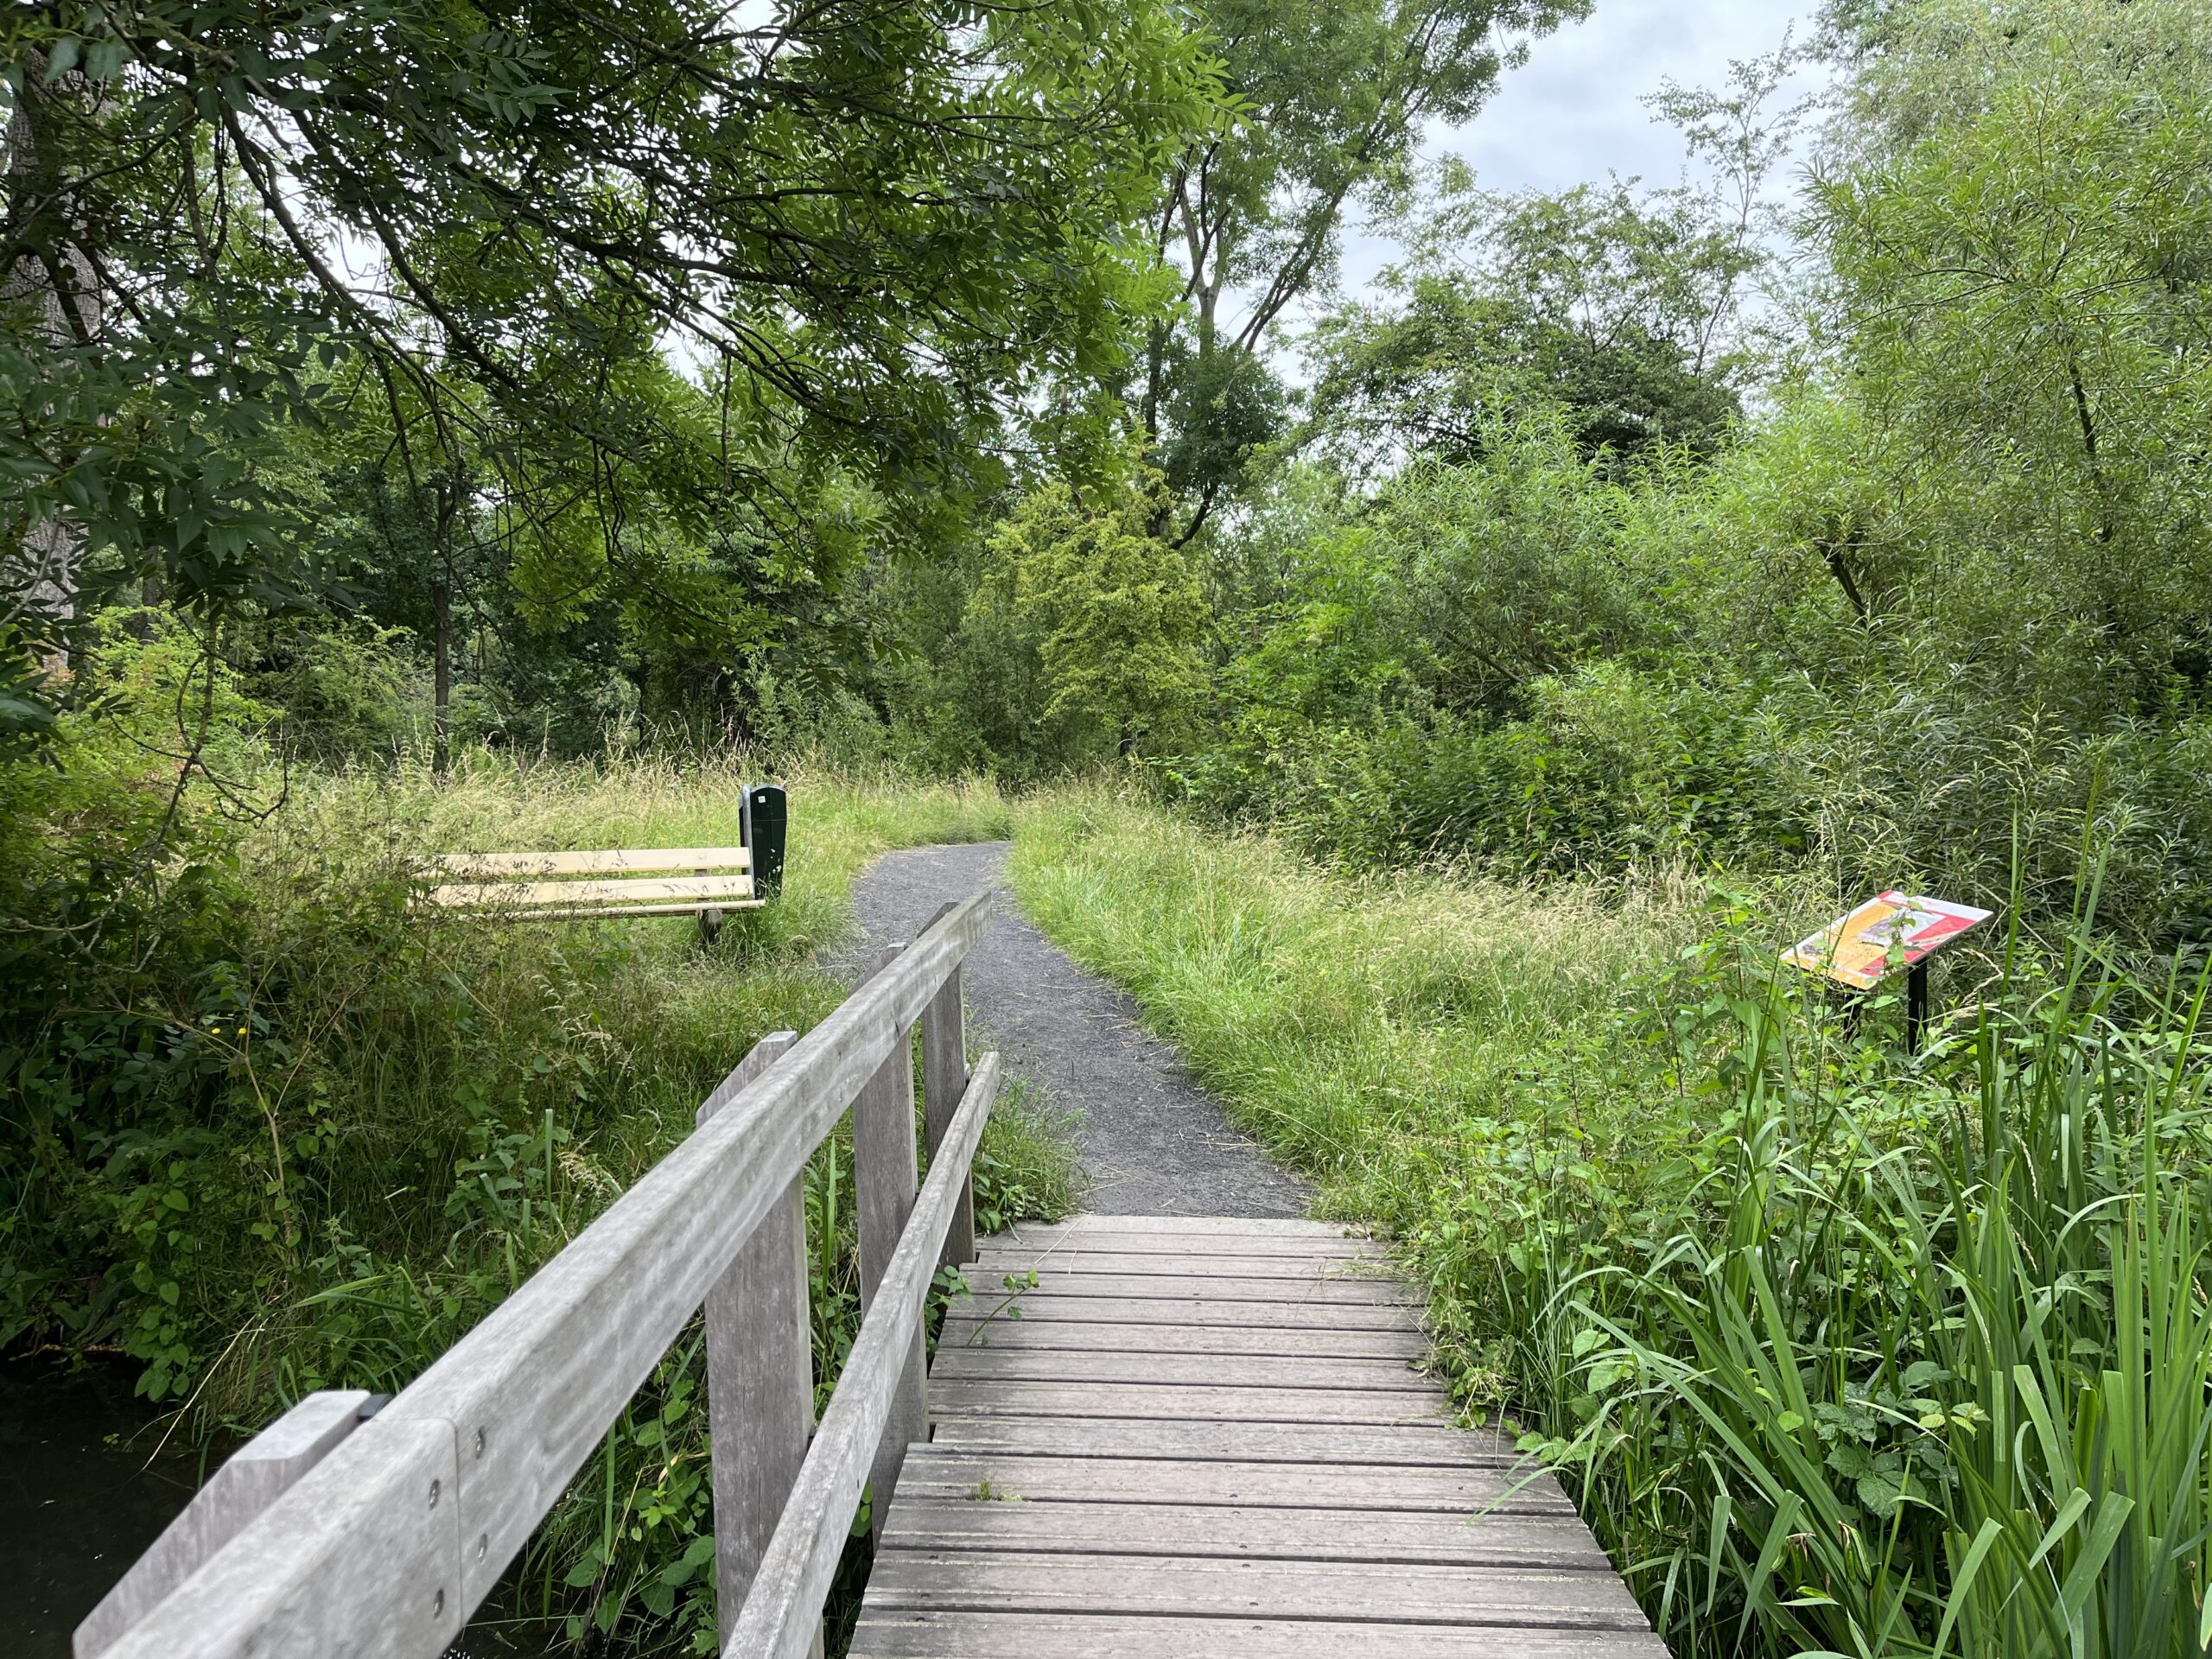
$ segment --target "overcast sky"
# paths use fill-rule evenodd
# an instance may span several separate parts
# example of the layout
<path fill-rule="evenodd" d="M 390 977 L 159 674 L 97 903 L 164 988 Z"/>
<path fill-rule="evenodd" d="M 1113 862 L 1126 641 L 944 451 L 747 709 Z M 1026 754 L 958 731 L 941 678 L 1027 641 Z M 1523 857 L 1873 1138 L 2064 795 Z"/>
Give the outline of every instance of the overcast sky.
<path fill-rule="evenodd" d="M 1619 173 L 1659 185 L 1675 182 L 1687 159 L 1678 136 L 1639 102 L 1669 77 L 1687 86 L 1721 86 L 1731 62 L 1775 50 L 1795 20 L 1801 37 L 1818 0 L 1596 0 L 1589 19 L 1535 41 L 1528 63 L 1507 73 L 1489 105 L 1467 127 L 1433 130 L 1424 149 L 1427 156 L 1457 153 L 1471 163 L 1484 188 L 1557 190 Z M 1355 294 L 1395 254 L 1395 244 L 1364 233 L 1356 223 L 1347 226 L 1342 273 L 1344 289 Z"/>

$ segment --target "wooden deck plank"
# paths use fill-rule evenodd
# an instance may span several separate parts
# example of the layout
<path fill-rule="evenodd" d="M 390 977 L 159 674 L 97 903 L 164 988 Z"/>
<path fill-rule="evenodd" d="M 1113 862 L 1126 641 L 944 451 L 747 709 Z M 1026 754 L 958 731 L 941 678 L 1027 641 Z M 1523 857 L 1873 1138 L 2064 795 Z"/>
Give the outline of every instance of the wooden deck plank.
<path fill-rule="evenodd" d="M 1172 1492 L 1178 1502 L 1205 1506 L 1325 1508 L 1351 1511 L 1396 1510 L 1455 1514 L 1562 1514 L 1572 1510 L 1550 1475 L 1516 1473 L 1504 1467 L 1426 1468 L 1346 1463 L 1239 1462 L 1160 1458 L 1083 1458 L 947 1452 L 929 1445 L 911 1447 L 899 1485 L 941 1497 L 1003 1498 L 1019 1502 L 1144 1503 Z"/>
<path fill-rule="evenodd" d="M 938 1424 L 931 1446 L 937 1450 L 1073 1457 L 1141 1457 L 1307 1463 L 1340 1456 L 1362 1464 L 1448 1468 L 1511 1465 L 1521 1460 L 1510 1440 L 1501 1435 L 1459 1430 L 1443 1424 L 1407 1427 L 1250 1423 L 1101 1418 L 1071 1421 L 1065 1419 L 976 1416 L 945 1419 Z"/>
<path fill-rule="evenodd" d="M 1053 1269 L 1067 1272 L 1199 1276 L 1374 1278 L 1389 1276 L 1392 1265 L 1386 1256 L 1312 1254 L 1297 1255 L 1192 1249 L 1178 1250 L 1129 1251 L 1074 1247 L 983 1249 L 976 1255 L 976 1268 L 988 1282 L 996 1282 L 1000 1274 Z"/>
<path fill-rule="evenodd" d="M 980 1414 L 1173 1419 L 1191 1421 L 1390 1425 L 1451 1421 L 1441 1395 L 1370 1390 L 1217 1388 L 1073 1382 L 990 1382 L 951 1377 L 932 1393 L 932 1409 L 941 1416 Z"/>
<path fill-rule="evenodd" d="M 1085 1556 L 1021 1551 L 994 1553 L 896 1549 L 878 1554 L 869 1580 L 874 1602 L 885 1609 L 1361 1620 L 1386 1609 L 1392 1622 L 1631 1631 L 1648 1627 L 1632 1597 L 1612 1573 L 1446 1564 L 1272 1561 L 1173 1554 Z"/>
<path fill-rule="evenodd" d="M 1020 1237 L 1055 1233 L 1086 1236 L 1120 1234 L 1151 1235 L 1166 1231 L 1216 1236 L 1239 1236 L 1342 1240 L 1352 1236 L 1341 1224 L 1303 1218 L 1277 1217 L 1160 1217 L 1084 1213 L 1055 1224 L 1024 1223 L 1018 1230 Z"/>
<path fill-rule="evenodd" d="M 946 1319 L 938 1351 L 964 1347 L 1128 1353 L 1173 1353 L 1392 1359 L 1408 1362 L 1426 1358 L 1427 1344 L 1404 1323 L 1395 1328 L 1340 1329 L 1326 1325 L 1293 1329 L 1265 1326 L 1095 1322 L 1060 1318 L 987 1319 L 956 1315 Z"/>
<path fill-rule="evenodd" d="M 1090 1297 L 1141 1299 L 1198 1299 L 1211 1301 L 1257 1300 L 1311 1306 L 1342 1303 L 1364 1306 L 1410 1304 L 1416 1299 L 1402 1281 L 1346 1274 L 1282 1273 L 1267 1275 L 1230 1276 L 1188 1271 L 1152 1274 L 1074 1271 L 1054 1263 L 1037 1269 L 1038 1286 L 1023 1290 L 1023 1295 L 1077 1294 Z M 988 1296 L 1000 1283 L 999 1275 L 991 1275 L 980 1281 L 970 1275 L 968 1282 L 977 1292 Z"/>
<path fill-rule="evenodd" d="M 1337 1239 L 1309 1234 L 1205 1232 L 1077 1232 L 1026 1225 L 1018 1232 L 1001 1232 L 975 1242 L 980 1250 L 998 1249 L 1009 1255 L 1058 1249 L 1069 1253 L 1083 1249 L 1129 1256 L 1198 1256 L 1213 1251 L 1227 1256 L 1265 1256 L 1280 1261 L 1389 1261 L 1389 1246 L 1377 1239 Z"/>
<path fill-rule="evenodd" d="M 934 1376 L 1004 1381 L 1083 1381 L 1116 1383 L 1388 1389 L 1434 1394 L 1436 1384 L 1402 1360 L 1342 1357 L 1078 1351 L 991 1345 L 939 1347 Z"/>
<path fill-rule="evenodd" d="M 1083 1322 L 1188 1325 L 1258 1326 L 1310 1331 L 1316 1324 L 1314 1303 L 1215 1299 L 1198 1294 L 1144 1298 L 1041 1290 L 1029 1291 L 1013 1300 L 1026 1319 L 1050 1319 Z M 1408 1305 L 1351 1303 L 1329 1307 L 1329 1328 L 1411 1331 L 1417 1328 L 1415 1310 Z M 948 1317 L 1007 1319 L 1004 1294 L 980 1297 L 963 1295 L 951 1299 Z"/>
<path fill-rule="evenodd" d="M 1640 1610 L 1549 1472 L 1535 1470 L 1499 1431 L 1462 1429 L 1437 1380 L 1422 1374 L 1418 1294 L 1390 1274 L 1384 1247 L 1321 1224 L 1224 1218 L 1086 1217 L 984 1242 L 941 1329 L 931 1385 L 935 1439 L 908 1447 L 851 1649 L 856 1659 L 1205 1659 L 1246 1655 L 1332 1659 L 1370 1652 L 1439 1659 L 1665 1659 Z"/>
<path fill-rule="evenodd" d="M 1580 1519 L 1571 1514 L 1459 1516 L 1414 1511 L 1347 1512 L 1322 1509 L 1206 1506 L 1184 1503 L 1117 1504 L 992 1503 L 967 1497 L 948 1499 L 919 1493 L 902 1496 L 889 1516 L 884 1541 L 901 1547 L 1151 1555 L 1169 1538 L 1185 1555 L 1321 1561 L 1423 1562 L 1610 1570 L 1610 1565 Z"/>
<path fill-rule="evenodd" d="M 1351 1622 L 967 1612 L 873 1611 L 864 1607 L 851 1650 L 857 1659 L 1347 1659 L 1348 1656 L 1389 1655 L 1393 1659 L 1667 1659 L 1666 1649 L 1649 1633 L 1557 1631 L 1512 1628 Z"/>

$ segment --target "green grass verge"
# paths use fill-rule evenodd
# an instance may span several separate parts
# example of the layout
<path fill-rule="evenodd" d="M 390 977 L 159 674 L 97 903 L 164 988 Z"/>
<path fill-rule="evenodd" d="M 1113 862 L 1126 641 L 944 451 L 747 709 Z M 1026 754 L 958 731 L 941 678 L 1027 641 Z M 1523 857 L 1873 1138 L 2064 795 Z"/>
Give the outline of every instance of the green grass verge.
<path fill-rule="evenodd" d="M 1028 803 L 1019 810 L 1014 879 L 1029 914 L 1077 957 L 1127 987 L 1236 1119 L 1319 1182 L 1324 1209 L 1386 1230 L 1428 1294 L 1440 1366 L 1470 1412 L 1503 1411 L 1561 1476 L 1677 1655 L 2184 1656 L 2207 1650 L 2212 1471 L 2212 1274 L 2206 1266 L 2212 1150 L 2202 977 L 2148 978 L 2101 957 L 2087 928 L 2045 950 L 2001 936 L 1952 966 L 1966 1005 L 1922 1056 L 1901 1052 L 1895 1009 L 1877 1005 L 1855 1028 L 1773 963 L 1812 895 L 1769 891 L 1758 904 L 1682 885 L 1532 893 L 1434 875 L 1345 881 L 1261 837 L 1218 837 L 1141 801 L 1090 788 Z"/>

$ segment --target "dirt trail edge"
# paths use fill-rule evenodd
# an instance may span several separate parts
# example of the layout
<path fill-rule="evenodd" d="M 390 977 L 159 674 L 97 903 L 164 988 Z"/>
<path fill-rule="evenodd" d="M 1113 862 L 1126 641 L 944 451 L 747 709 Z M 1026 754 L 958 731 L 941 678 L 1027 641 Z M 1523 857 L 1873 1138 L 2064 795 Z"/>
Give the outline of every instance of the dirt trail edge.
<path fill-rule="evenodd" d="M 963 969 L 972 1047 L 982 1039 L 1001 1051 L 1010 1071 L 1037 1082 L 1053 1107 L 1082 1114 L 1078 1153 L 1089 1185 L 1084 1207 L 1101 1214 L 1286 1217 L 1303 1215 L 1312 1192 L 1306 1184 L 1273 1165 L 1185 1074 L 1171 1048 L 1141 1029 L 1132 999 L 1077 964 L 1021 916 L 1005 882 L 1006 842 L 910 849 L 881 855 L 853 885 L 857 918 L 869 950 L 920 932 L 942 905 L 989 884 L 1001 892 L 1000 911 Z"/>

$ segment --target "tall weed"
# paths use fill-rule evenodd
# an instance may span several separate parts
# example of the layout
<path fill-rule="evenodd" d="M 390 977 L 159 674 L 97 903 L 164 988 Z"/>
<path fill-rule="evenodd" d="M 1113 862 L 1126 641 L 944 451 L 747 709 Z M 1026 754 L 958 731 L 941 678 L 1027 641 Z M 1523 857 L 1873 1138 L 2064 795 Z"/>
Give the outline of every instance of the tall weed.
<path fill-rule="evenodd" d="M 1079 957 L 1128 986 L 1242 1122 L 1322 1182 L 1325 1207 L 1392 1234 L 1426 1285 L 1440 1365 L 1469 1411 L 1516 1421 L 1531 1454 L 1560 1472 L 1678 1655 L 2183 1656 L 2203 1653 L 2207 1525 L 2212 1522 L 2212 1274 L 2204 1258 L 2212 1048 L 2201 1027 L 2202 984 L 2132 976 L 2079 932 L 2046 950 L 2020 935 L 1948 963 L 1953 1015 L 1925 1054 L 1906 1055 L 1893 998 L 1853 1014 L 1774 968 L 1775 950 L 1827 901 L 1810 887 L 1738 893 L 1679 879 L 1532 891 L 1425 873 L 1345 880 L 1260 837 L 1224 838 L 1101 789 L 1023 805 L 1014 871 L 1032 915 Z"/>
<path fill-rule="evenodd" d="M 690 1131 L 696 1103 L 760 1035 L 817 1022 L 847 989 L 821 963 L 849 925 L 849 880 L 885 847 L 1004 834 L 1007 809 L 988 785 L 922 785 L 893 773 L 798 766 L 785 772 L 794 813 L 784 895 L 702 947 L 688 918 L 538 925 L 408 918 L 410 873 L 429 851 L 734 842 L 744 767 L 735 758 L 535 765 L 473 751 L 443 779 L 420 766 L 292 775 L 257 817 L 216 810 L 198 783 L 164 823 L 166 796 L 130 785 L 146 764 L 109 726 L 89 734 L 43 791 L 11 778 L 0 1016 L 1 1342 L 78 1356 L 118 1355 L 138 1370 L 141 1393 L 194 1434 L 250 1430 L 299 1394 L 321 1387 L 401 1388 Z M 687 1336 L 610 1435 L 603 1457 L 533 1545 L 505 1612 L 639 1648 L 710 1649 L 715 1630 L 700 1365 Z M 848 1151 L 833 1142 L 807 1176 L 815 1238 L 817 1370 L 826 1388 L 856 1325 Z M 994 1122 L 980 1165 L 979 1207 L 989 1214 L 1049 1212 L 1069 1203 L 1069 1154 L 1037 1113 L 1015 1103 Z"/>

